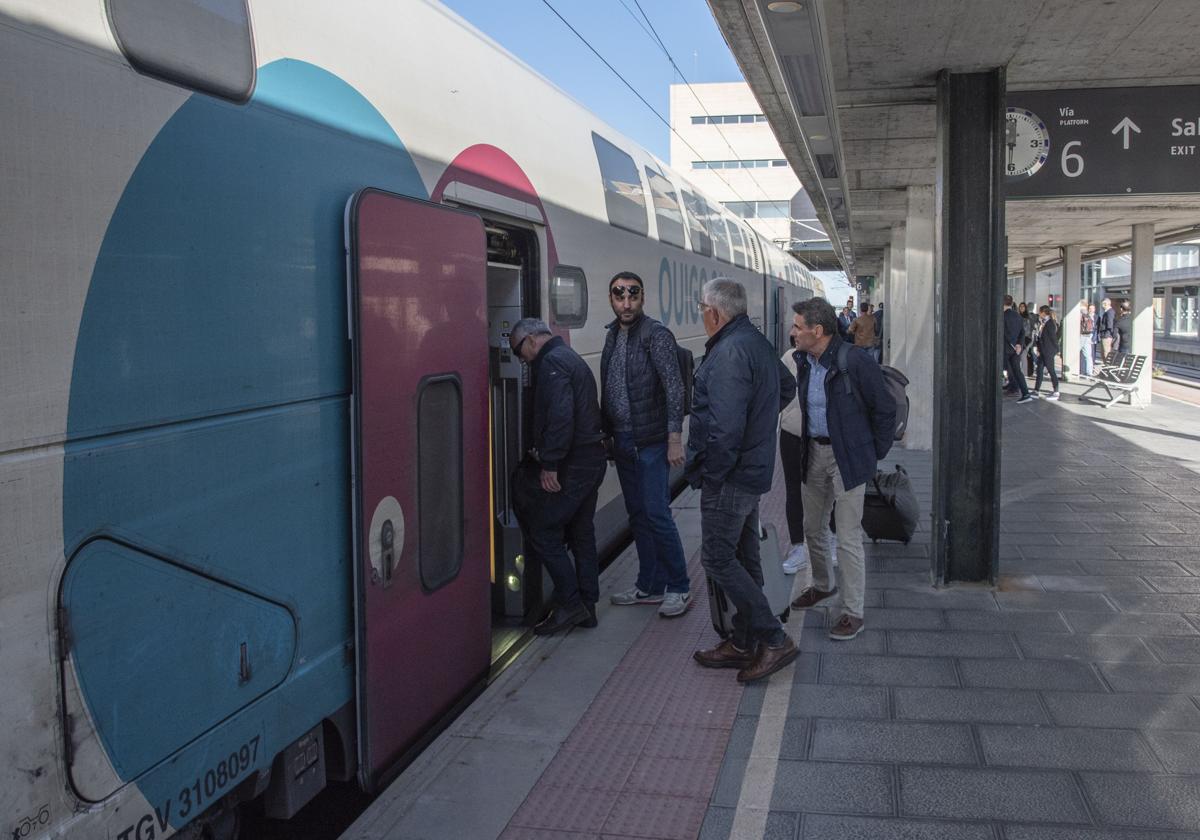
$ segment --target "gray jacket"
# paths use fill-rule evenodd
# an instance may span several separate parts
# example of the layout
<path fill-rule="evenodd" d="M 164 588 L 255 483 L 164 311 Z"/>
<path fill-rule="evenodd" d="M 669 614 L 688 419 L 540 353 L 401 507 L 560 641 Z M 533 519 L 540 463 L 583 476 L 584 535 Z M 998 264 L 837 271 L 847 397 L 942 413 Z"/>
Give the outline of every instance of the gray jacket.
<path fill-rule="evenodd" d="M 695 375 L 685 471 L 685 478 L 693 487 L 727 482 L 745 492 L 761 494 L 770 491 L 776 457 L 778 415 L 796 395 L 796 381 L 775 354 L 774 348 L 744 314 L 724 326 L 706 343 L 706 354 Z"/>

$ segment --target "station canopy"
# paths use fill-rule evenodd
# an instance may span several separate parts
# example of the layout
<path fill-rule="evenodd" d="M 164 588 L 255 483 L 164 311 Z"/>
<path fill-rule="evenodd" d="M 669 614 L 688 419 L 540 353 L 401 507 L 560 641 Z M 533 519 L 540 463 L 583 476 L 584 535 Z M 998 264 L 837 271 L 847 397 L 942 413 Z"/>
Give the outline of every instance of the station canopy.
<path fill-rule="evenodd" d="M 1020 91 L 1126 88 L 1114 98 L 1092 90 L 1090 101 L 1105 110 L 1091 119 L 1118 150 L 1124 133 L 1135 150 L 1178 144 L 1183 155 L 1190 137 L 1164 139 L 1103 122 L 1120 114 L 1121 103 L 1137 102 L 1137 88 L 1200 85 L 1195 46 L 1200 40 L 1200 17 L 1194 0 L 1114 2 L 1110 0 L 786 0 L 709 0 L 713 13 L 790 162 L 808 192 L 849 276 L 878 274 L 893 226 L 906 222 L 908 186 L 934 185 L 936 156 L 936 77 L 942 69 L 963 74 L 1005 67 L 1009 106 Z M 1006 200 L 1009 269 L 1028 257 L 1054 262 L 1059 246 L 1081 245 L 1084 260 L 1129 246 L 1131 224 L 1153 222 L 1159 243 L 1200 237 L 1200 200 L 1193 194 L 1144 193 L 1130 187 L 1134 193 Z M 1078 167 L 1078 146 L 1066 148 L 1052 125 L 1048 166 Z M 1200 110 L 1182 101 L 1176 118 L 1200 125 Z M 1161 159 L 1145 156 L 1138 166 L 1161 165 Z M 1103 164 L 1093 161 L 1089 177 Z M 1200 155 L 1193 159 L 1200 174 Z"/>

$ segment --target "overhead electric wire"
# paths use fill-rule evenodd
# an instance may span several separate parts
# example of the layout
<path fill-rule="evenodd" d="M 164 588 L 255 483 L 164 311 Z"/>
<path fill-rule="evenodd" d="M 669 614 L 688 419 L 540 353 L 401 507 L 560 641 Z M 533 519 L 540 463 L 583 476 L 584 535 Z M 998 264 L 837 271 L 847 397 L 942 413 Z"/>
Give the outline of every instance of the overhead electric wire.
<path fill-rule="evenodd" d="M 682 136 L 658 110 L 654 108 L 620 72 L 551 4 L 550 0 L 541 0 L 544 4 L 590 50 L 667 128 L 673 134 L 698 157 L 701 157 L 700 153 Z M 732 184 L 721 175 L 720 178 L 741 201 L 746 201 Z"/>

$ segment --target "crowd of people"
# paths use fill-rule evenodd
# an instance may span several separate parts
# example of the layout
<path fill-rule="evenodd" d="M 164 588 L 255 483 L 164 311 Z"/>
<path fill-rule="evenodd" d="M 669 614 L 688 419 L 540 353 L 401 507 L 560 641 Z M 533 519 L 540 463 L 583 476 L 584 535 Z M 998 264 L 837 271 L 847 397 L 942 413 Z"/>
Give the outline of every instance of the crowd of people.
<path fill-rule="evenodd" d="M 883 313 L 866 303 L 844 329 L 835 308 L 821 297 L 796 303 L 790 335 L 794 349 L 778 359 L 771 344 L 748 318 L 746 292 L 741 283 L 721 277 L 704 284 L 698 306 L 708 342 L 693 381 L 686 451 L 682 439 L 685 391 L 673 333 L 644 312 L 644 284 L 636 273 L 620 272 L 609 281 L 609 300 L 613 313 L 601 360 L 600 389 L 586 362 L 539 318 L 521 319 L 508 333 L 511 351 L 530 366 L 534 406 L 533 447 L 511 480 L 527 553 L 540 561 L 555 583 L 553 608 L 533 630 L 540 636 L 597 624 L 598 568 L 593 519 L 607 458 L 615 462 L 638 556 L 638 573 L 631 586 L 610 596 L 615 606 L 655 605 L 663 619 L 683 615 L 692 602 L 683 546 L 670 511 L 669 468 L 683 466 L 685 480 L 700 491 L 701 559 L 705 574 L 733 603 L 732 632 L 718 646 L 693 653 L 699 666 L 736 669 L 741 683 L 763 679 L 793 661 L 799 653 L 764 594 L 758 500 L 772 485 L 778 448 L 785 475 L 790 550 L 785 568 L 793 572 L 811 562 L 813 582 L 791 604 L 798 610 L 829 602 L 838 608 L 829 638 L 847 641 L 864 628 L 865 567 L 861 519 L 865 488 L 895 436 L 895 402 L 885 387 L 878 361 Z M 827 522 L 836 524 L 836 553 Z M 806 542 L 805 533 L 822 535 Z"/>
<path fill-rule="evenodd" d="M 1051 401 L 1060 399 L 1058 367 L 1061 363 L 1061 324 L 1057 313 L 1050 306 L 1023 302 L 1015 303 L 1012 295 L 1005 295 L 1003 323 L 1005 395 L 1019 396 L 1018 404 L 1042 398 L 1043 373 L 1048 374 L 1051 390 L 1044 398 Z M 1116 309 L 1110 298 L 1103 298 L 1099 312 L 1095 305 L 1081 302 L 1079 372 L 1085 376 L 1093 375 L 1097 361 L 1106 357 L 1111 352 L 1132 353 L 1132 313 L 1129 301 L 1122 301 Z M 1026 376 L 1036 377 L 1033 391 L 1027 387 Z"/>

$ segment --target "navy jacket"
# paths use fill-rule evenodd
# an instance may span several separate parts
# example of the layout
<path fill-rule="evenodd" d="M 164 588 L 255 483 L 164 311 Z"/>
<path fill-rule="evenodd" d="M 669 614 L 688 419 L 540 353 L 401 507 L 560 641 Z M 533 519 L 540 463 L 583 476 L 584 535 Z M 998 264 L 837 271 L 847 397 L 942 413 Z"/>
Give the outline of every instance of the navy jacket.
<path fill-rule="evenodd" d="M 1117 318 L 1115 310 L 1111 308 L 1098 314 L 1098 322 L 1097 327 L 1099 338 L 1111 338 L 1115 337 L 1116 331 L 1116 322 Z"/>
<path fill-rule="evenodd" d="M 827 422 L 831 443 L 844 487 L 850 489 L 874 479 L 878 461 L 886 456 L 894 441 L 896 426 L 896 402 L 885 385 L 880 367 L 865 349 L 851 346 L 847 358 L 847 369 L 854 386 L 853 392 L 846 395 L 842 374 L 837 365 L 837 353 L 842 340 L 834 335 L 820 359 L 820 364 L 828 369 L 824 384 L 827 408 Z M 808 387 L 811 365 L 807 352 L 795 351 L 798 395 L 803 412 L 805 445 L 802 450 L 803 475 L 807 478 L 809 426 Z"/>
<path fill-rule="evenodd" d="M 747 493 L 764 494 L 771 489 L 776 457 L 778 414 L 795 398 L 795 383 L 789 371 L 776 356 L 774 348 L 745 315 L 740 315 L 721 328 L 706 344 L 706 354 L 695 374 L 684 478 L 695 488 L 708 483 L 728 483 Z"/>
<path fill-rule="evenodd" d="M 570 460 L 569 456 L 589 444 L 597 443 L 602 440 L 601 419 L 594 376 L 584 360 L 559 337 L 555 336 L 543 346 L 531 364 L 534 400 L 533 444 L 543 469 L 556 472 L 563 461 Z"/>
<path fill-rule="evenodd" d="M 1012 354 L 1016 352 L 1013 345 L 1018 344 L 1025 345 L 1025 327 L 1023 318 L 1014 308 L 1004 309 L 1003 316 L 1004 350 L 1006 354 Z"/>

